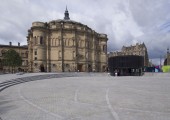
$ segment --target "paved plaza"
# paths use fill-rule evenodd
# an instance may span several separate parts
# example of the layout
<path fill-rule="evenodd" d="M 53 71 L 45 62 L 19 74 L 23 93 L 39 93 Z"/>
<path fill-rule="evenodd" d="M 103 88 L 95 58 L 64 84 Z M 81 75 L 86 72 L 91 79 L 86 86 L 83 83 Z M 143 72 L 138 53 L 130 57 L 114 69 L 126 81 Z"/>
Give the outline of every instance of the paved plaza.
<path fill-rule="evenodd" d="M 170 74 L 166 74 L 162 73 L 158 74 L 146 74 L 145 76 L 127 77 L 117 77 L 111 76 L 106 73 L 57 73 L 59 74 L 39 73 L 35 74 L 28 74 L 18 75 L 15 74 L 11 75 L 0 75 L 0 116 L 2 120 L 170 120 Z"/>

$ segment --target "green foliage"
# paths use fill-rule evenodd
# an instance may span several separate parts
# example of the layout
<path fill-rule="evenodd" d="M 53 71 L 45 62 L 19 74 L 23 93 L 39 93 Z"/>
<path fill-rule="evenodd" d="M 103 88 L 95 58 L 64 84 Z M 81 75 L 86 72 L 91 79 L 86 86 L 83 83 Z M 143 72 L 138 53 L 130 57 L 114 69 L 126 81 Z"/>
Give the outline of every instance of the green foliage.
<path fill-rule="evenodd" d="M 21 66 L 22 64 L 22 59 L 20 55 L 19 56 L 19 52 L 18 54 L 15 50 L 11 49 L 9 50 L 4 54 L 3 58 L 4 58 L 3 62 L 5 66 L 14 67 Z"/>
<path fill-rule="evenodd" d="M 170 72 L 170 66 L 162 66 L 163 73 L 164 72 Z"/>

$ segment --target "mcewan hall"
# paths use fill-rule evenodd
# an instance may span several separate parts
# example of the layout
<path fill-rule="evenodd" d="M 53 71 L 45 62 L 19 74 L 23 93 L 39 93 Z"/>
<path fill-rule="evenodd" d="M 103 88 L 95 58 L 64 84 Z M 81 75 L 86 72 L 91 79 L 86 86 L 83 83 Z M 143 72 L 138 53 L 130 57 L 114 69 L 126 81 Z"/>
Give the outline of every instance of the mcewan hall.
<path fill-rule="evenodd" d="M 45 22 L 33 22 L 31 27 L 28 31 L 27 42 L 28 46 L 20 46 L 20 44 L 17 46 L 13 46 L 11 42 L 10 45 L 0 45 L 0 60 L 3 56 L 3 53 L 9 49 L 14 49 L 19 53 L 22 58 L 22 64 L 21 68 L 26 72 L 45 72 L 43 71 L 50 72 L 65 72 L 69 71 L 90 72 L 92 71 L 101 72 L 105 71 L 107 67 L 107 41 L 108 39 L 106 34 L 100 34 L 96 32 L 87 26 L 81 23 L 69 19 L 69 13 L 67 7 L 64 15 L 64 19 L 59 19 L 44 23 Z M 11 70 L 7 67 L 5 67 L 0 64 L 0 71 L 6 72 Z M 16 69 L 12 71 L 17 71 Z"/>

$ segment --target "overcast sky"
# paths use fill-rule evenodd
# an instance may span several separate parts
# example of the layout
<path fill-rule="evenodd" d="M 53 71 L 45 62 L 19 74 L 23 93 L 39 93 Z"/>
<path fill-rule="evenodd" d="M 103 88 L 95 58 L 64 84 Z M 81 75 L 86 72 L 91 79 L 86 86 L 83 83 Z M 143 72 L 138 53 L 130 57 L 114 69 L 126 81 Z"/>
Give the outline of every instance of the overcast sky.
<path fill-rule="evenodd" d="M 170 0 L 1 0 L 0 7 L 0 44 L 7 44 L 11 41 L 16 45 L 18 41 L 22 44 L 27 44 L 26 38 L 28 29 L 29 29 L 34 21 L 38 21 L 47 22 L 58 19 L 63 19 L 66 6 L 67 5 L 70 16 L 71 19 L 86 25 L 94 30 L 99 33 L 104 33 L 108 35 L 108 52 L 113 51 L 121 49 L 123 45 L 127 46 L 136 44 L 137 42 L 142 43 L 144 42 L 148 49 L 149 57 L 154 63 L 159 64 L 160 56 L 164 58 L 167 48 L 170 47 Z"/>

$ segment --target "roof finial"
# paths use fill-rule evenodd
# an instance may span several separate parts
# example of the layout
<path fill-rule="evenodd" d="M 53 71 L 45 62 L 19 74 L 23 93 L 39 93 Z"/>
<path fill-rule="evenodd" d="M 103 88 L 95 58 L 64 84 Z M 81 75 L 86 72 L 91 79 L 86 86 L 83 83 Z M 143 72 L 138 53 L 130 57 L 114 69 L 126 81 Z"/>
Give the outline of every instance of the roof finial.
<path fill-rule="evenodd" d="M 68 11 L 67 8 L 67 4 L 66 7 L 66 11 Z"/>
<path fill-rule="evenodd" d="M 70 20 L 69 15 L 69 13 L 67 9 L 67 5 L 66 4 L 66 9 L 64 15 L 65 13 L 64 20 Z"/>
<path fill-rule="evenodd" d="M 169 46 L 167 49 L 167 54 L 169 54 Z"/>

